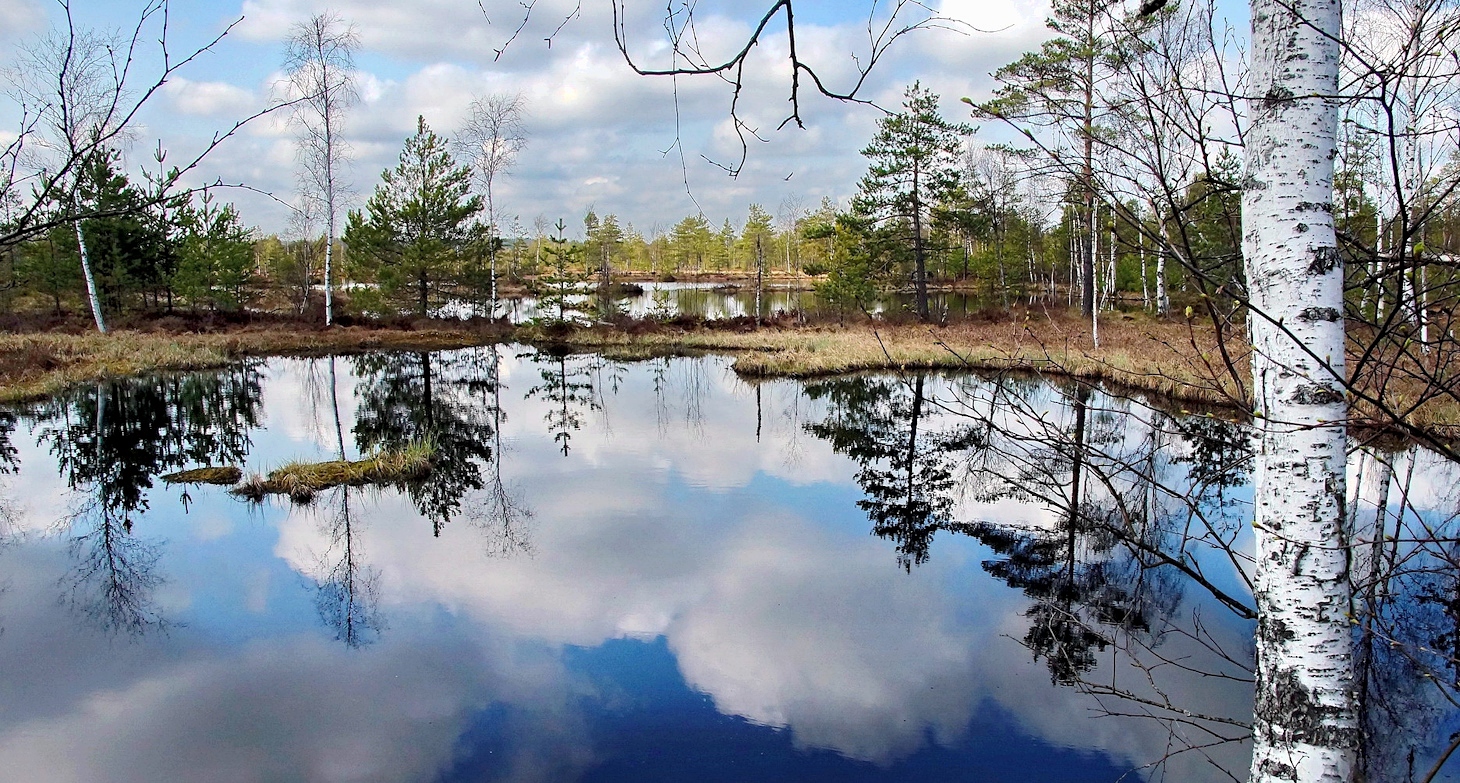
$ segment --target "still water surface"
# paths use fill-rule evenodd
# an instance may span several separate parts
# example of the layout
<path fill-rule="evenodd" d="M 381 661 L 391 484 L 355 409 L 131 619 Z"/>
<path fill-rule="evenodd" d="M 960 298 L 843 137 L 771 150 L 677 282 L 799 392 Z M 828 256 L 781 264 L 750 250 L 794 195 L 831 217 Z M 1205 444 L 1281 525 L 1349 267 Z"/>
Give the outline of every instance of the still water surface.
<path fill-rule="evenodd" d="M 763 290 L 758 302 L 753 282 L 729 286 L 712 283 L 678 282 L 641 282 L 642 293 L 614 297 L 611 301 L 618 312 L 631 317 L 669 319 L 681 316 L 707 320 L 716 320 L 755 315 L 758 306 L 763 317 L 800 312 L 810 316 L 832 317 L 841 312 L 812 290 L 772 285 Z M 981 298 L 977 293 L 958 291 L 934 291 L 929 294 L 931 315 L 936 320 L 954 321 L 979 312 L 990 304 L 999 304 L 997 299 Z M 556 317 L 556 310 L 542 307 L 537 297 L 506 297 L 498 303 L 498 315 L 507 317 L 512 323 L 524 323 L 535 319 Z M 915 298 L 911 293 L 885 292 L 867 308 L 871 314 L 883 317 L 897 316 L 910 317 L 915 313 Z M 454 301 L 438 311 L 438 317 L 462 317 L 485 314 L 487 307 Z M 581 313 L 594 313 L 600 304 L 595 297 L 576 297 Z"/>
<path fill-rule="evenodd" d="M 0 779 L 22 781 L 900 781 L 1228 780 L 1245 777 L 1251 622 L 1245 615 L 1249 452 L 1240 426 L 1088 390 L 1017 378 L 877 376 L 748 385 L 715 356 L 620 364 L 597 357 L 485 348 L 453 352 L 258 362 L 220 372 L 102 383 L 0 417 L 4 539 L 0 550 Z M 1377 780 L 1417 780 L 1460 724 L 1449 702 L 1457 590 L 1452 568 L 1394 581 L 1386 608 L 1415 643 L 1369 646 L 1369 766 Z M 436 441 L 443 458 L 430 479 L 404 487 L 331 489 L 308 504 L 242 502 L 218 487 L 166 485 L 159 476 L 184 467 L 232 464 L 260 473 L 288 461 L 349 457 L 426 438 Z M 1350 471 L 1371 515 L 1382 471 L 1390 510 L 1443 529 L 1456 509 L 1457 471 L 1425 451 L 1408 447 L 1356 456 Z M 1152 559 L 1175 551 L 1181 570 Z"/>

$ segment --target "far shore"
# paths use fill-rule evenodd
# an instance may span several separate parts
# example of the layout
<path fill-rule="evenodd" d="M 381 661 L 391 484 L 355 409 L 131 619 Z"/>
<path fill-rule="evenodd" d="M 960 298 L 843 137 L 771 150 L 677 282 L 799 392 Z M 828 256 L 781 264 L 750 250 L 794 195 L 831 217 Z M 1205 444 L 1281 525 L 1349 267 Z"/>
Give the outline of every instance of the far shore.
<path fill-rule="evenodd" d="M 804 323 L 785 315 L 759 324 L 749 317 L 718 321 L 625 319 L 591 326 L 508 324 L 502 321 L 413 319 L 363 322 L 350 319 L 330 328 L 296 317 L 265 316 L 234 320 L 170 316 L 134 321 L 104 336 L 88 330 L 79 318 L 0 333 L 0 403 L 18 403 L 44 398 L 77 384 L 136 374 L 218 368 L 249 357 L 342 355 L 381 351 L 433 351 L 506 343 L 573 351 L 594 351 L 619 360 L 702 353 L 731 354 L 733 370 L 743 378 L 803 378 L 863 371 L 962 370 L 1029 372 L 1105 383 L 1115 388 L 1160 395 L 1180 403 L 1213 407 L 1243 418 L 1251 414 L 1248 347 L 1238 335 L 1220 340 L 1208 321 L 1179 317 L 1158 318 L 1142 313 L 1113 313 L 1101 320 L 1099 348 L 1093 342 L 1089 323 L 1069 313 L 995 309 L 947 325 L 877 321 L 861 316 Z M 1446 439 L 1460 437 L 1460 408 L 1437 401 L 1411 412 L 1410 423 Z M 1374 423 L 1374 419 L 1355 409 L 1356 423 Z"/>

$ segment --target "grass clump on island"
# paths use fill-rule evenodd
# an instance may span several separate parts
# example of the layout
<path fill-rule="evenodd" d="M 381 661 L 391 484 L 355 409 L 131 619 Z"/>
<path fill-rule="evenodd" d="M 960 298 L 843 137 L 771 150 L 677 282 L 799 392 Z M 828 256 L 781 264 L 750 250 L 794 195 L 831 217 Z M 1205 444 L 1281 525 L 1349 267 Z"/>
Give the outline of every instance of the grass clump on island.
<path fill-rule="evenodd" d="M 358 461 L 340 460 L 309 463 L 294 461 L 271 471 L 265 476 L 255 475 L 230 490 L 233 494 L 258 502 L 271 495 L 285 495 L 297 503 L 308 503 L 320 492 L 334 487 L 391 484 L 419 480 L 429 475 L 435 464 L 438 449 L 432 441 L 420 441 L 397 450 L 384 450 Z"/>
<path fill-rule="evenodd" d="M 162 480 L 169 484 L 204 484 L 220 486 L 231 486 L 236 484 L 244 477 L 241 469 L 235 466 L 224 466 L 218 467 L 210 466 L 182 471 L 162 476 Z"/>

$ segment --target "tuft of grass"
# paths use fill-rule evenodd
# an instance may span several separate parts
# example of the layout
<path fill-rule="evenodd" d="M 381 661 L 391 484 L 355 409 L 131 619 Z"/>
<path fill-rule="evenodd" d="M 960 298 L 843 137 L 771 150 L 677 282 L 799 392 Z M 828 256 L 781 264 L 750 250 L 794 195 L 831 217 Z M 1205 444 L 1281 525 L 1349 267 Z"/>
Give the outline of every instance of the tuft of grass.
<path fill-rule="evenodd" d="M 162 477 L 163 481 L 170 484 L 184 483 L 189 484 L 206 484 L 224 486 L 230 486 L 238 483 L 244 477 L 241 469 L 235 466 L 224 466 L 222 467 L 206 467 L 187 470 L 166 475 Z"/>
<path fill-rule="evenodd" d="M 437 451 L 435 443 L 424 441 L 411 444 L 402 449 L 382 451 L 358 461 L 340 460 L 309 463 L 293 461 L 271 471 L 265 476 L 254 475 L 231 490 L 233 494 L 257 501 L 271 495 L 287 495 L 297 503 L 308 503 L 321 491 L 340 486 L 358 486 L 391 484 L 419 480 L 426 477 L 434 467 Z"/>

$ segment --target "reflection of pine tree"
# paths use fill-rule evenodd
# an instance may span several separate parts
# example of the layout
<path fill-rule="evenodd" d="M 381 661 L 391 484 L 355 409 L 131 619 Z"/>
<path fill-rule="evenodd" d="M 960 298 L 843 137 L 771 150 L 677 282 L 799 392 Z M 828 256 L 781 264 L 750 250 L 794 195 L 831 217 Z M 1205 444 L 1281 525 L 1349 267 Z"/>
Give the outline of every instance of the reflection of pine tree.
<path fill-rule="evenodd" d="M 487 411 L 471 402 L 466 381 L 450 371 L 454 357 L 424 353 L 364 355 L 355 360 L 355 371 L 360 380 L 357 419 L 353 429 L 358 447 L 364 451 L 393 450 L 428 441 L 436 445 L 434 468 L 425 479 L 404 485 L 407 493 L 421 514 L 432 522 L 434 534 L 439 536 L 442 529 L 460 509 L 464 494 L 483 487 L 482 465 L 491 459 L 493 427 Z"/>
<path fill-rule="evenodd" d="M 955 484 L 950 453 L 967 445 L 968 431 L 930 432 L 926 425 L 925 377 L 919 374 L 906 383 L 862 378 L 840 379 L 807 386 L 808 397 L 828 400 L 832 406 L 826 421 L 807 425 L 807 430 L 859 464 L 856 479 L 867 497 L 857 502 L 873 523 L 873 533 L 896 542 L 899 563 L 907 570 L 926 561 L 933 536 L 951 523 L 952 494 Z"/>
<path fill-rule="evenodd" d="M 189 465 L 241 463 L 251 447 L 251 431 L 258 426 L 261 404 L 261 380 L 255 364 L 224 371 L 105 382 L 76 389 L 32 409 L 28 414 L 41 421 L 39 440 L 48 444 L 71 488 L 100 485 L 107 507 L 126 515 L 146 509 L 146 491 L 158 475 Z"/>
<path fill-rule="evenodd" d="M 582 428 L 584 413 L 602 408 L 595 390 L 594 377 L 595 368 L 593 356 L 570 355 L 564 350 L 537 355 L 534 362 L 538 366 L 542 382 L 528 391 L 528 397 L 542 400 L 550 406 L 545 418 L 549 432 L 565 457 L 569 454 L 572 433 Z"/>
<path fill-rule="evenodd" d="M 1132 446 L 1123 445 L 1133 417 L 1130 411 L 1091 408 L 1091 389 L 1079 384 L 1069 396 L 1071 415 L 1066 426 L 1052 425 L 1017 434 L 1006 430 L 971 469 L 978 473 L 984 501 L 1012 498 L 1041 503 L 1061 513 L 1055 530 L 1019 530 L 984 522 L 967 529 L 998 556 L 985 563 L 985 570 L 1033 599 L 1025 642 L 1036 658 L 1045 660 L 1054 681 L 1074 685 L 1096 665 L 1096 652 L 1112 643 L 1115 634 L 1151 634 L 1155 623 L 1174 615 L 1184 589 L 1178 572 L 1164 567 L 1166 551 L 1180 552 L 1180 546 L 1168 547 L 1173 528 L 1180 529 L 1161 501 L 1172 491 L 1161 483 L 1161 452 L 1168 448 L 1160 427 L 1167 417 L 1154 413 L 1150 437 Z"/>
<path fill-rule="evenodd" d="M 10 439 L 14 431 L 18 420 L 16 415 L 10 411 L 0 410 L 0 475 L 12 473 L 18 468 L 18 451 Z"/>

